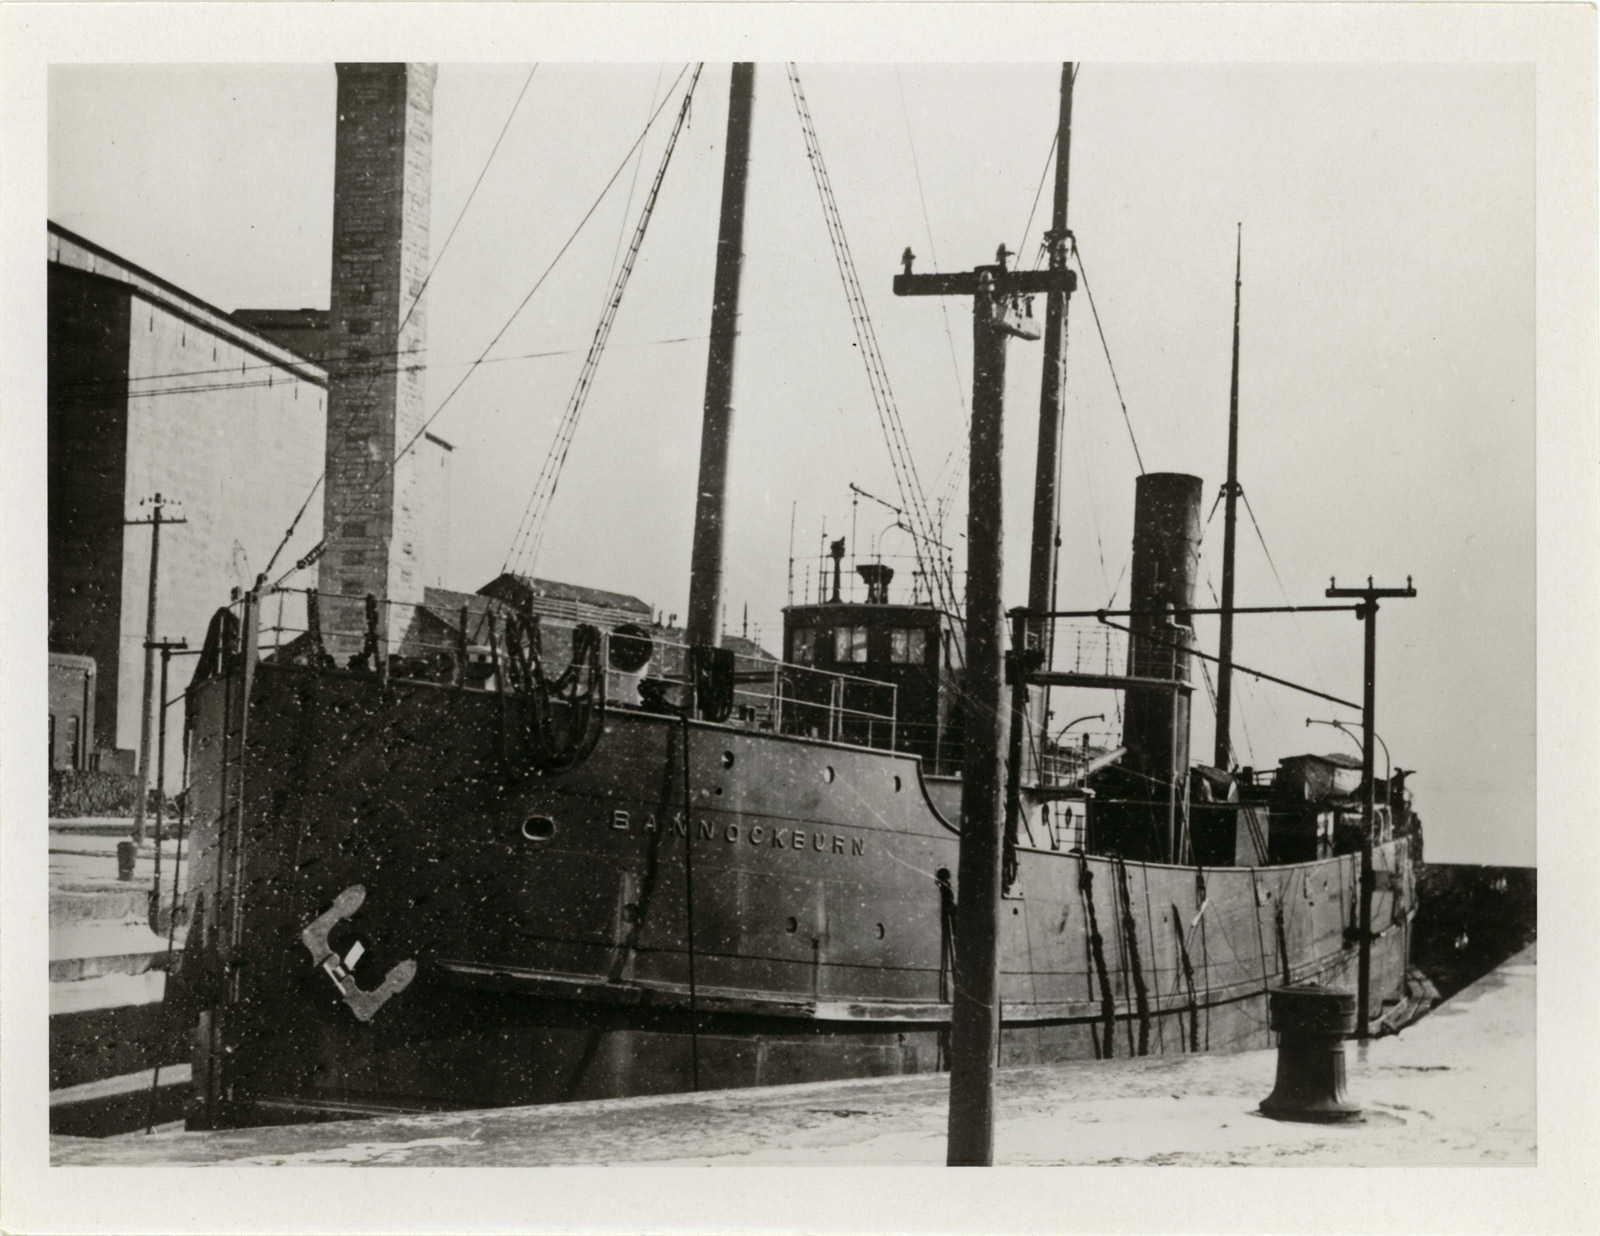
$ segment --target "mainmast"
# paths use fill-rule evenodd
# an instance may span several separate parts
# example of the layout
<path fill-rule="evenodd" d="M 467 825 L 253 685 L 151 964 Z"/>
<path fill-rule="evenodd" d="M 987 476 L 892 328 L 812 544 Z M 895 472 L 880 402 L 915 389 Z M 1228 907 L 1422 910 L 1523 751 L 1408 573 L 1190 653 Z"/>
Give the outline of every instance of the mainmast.
<path fill-rule="evenodd" d="M 1055 581 L 1059 542 L 1058 523 L 1059 505 L 1060 441 L 1068 293 L 1057 289 L 1047 296 L 1028 600 L 1028 609 L 1038 614 L 1055 608 Z M 1062 65 L 1056 164 L 1051 228 L 1045 235 L 1051 271 L 1065 270 L 1068 263 L 1067 205 L 1069 180 L 1072 98 L 1075 65 L 1069 62 Z M 1046 619 L 1032 619 L 1029 643 L 1045 652 L 1045 668 L 1050 668 L 1049 632 L 1054 628 Z"/>
<path fill-rule="evenodd" d="M 1225 770 L 1233 767 L 1231 748 L 1231 680 L 1233 664 L 1233 640 L 1237 498 L 1240 491 L 1237 475 L 1242 227 L 1240 223 L 1236 245 L 1236 275 L 1232 349 L 1227 476 L 1224 489 L 1225 511 L 1224 539 L 1214 766 Z"/>
<path fill-rule="evenodd" d="M 732 401 L 733 367 L 742 265 L 742 243 L 748 171 L 755 65 L 736 62 L 732 70 L 724 172 L 706 384 L 686 634 L 690 647 L 720 645 L 727 468 L 733 414 Z"/>

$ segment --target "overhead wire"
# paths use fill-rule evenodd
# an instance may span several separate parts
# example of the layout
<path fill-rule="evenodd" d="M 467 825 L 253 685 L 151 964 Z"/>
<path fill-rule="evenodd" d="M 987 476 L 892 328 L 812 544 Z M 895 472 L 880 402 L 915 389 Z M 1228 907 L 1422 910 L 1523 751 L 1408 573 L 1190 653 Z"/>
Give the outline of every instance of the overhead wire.
<path fill-rule="evenodd" d="M 412 436 L 357 496 L 357 501 L 363 500 L 417 443 L 475 373 L 546 281 L 581 233 L 645 139 L 689 67 L 685 65 L 658 107 L 629 148 L 582 217 L 530 289 L 507 318 L 468 370 Z M 341 526 L 355 507 L 339 512 L 328 524 Z M 326 547 L 329 530 L 325 527 L 321 546 Z M 275 582 L 280 584 L 298 565 Z"/>
<path fill-rule="evenodd" d="M 134 399 L 176 394 L 199 394 L 271 387 L 276 383 L 264 380 L 252 380 L 241 382 L 222 382 L 173 387 L 162 387 L 125 392 L 127 398 Z M 391 375 L 401 372 L 434 372 L 468 367 L 475 363 L 471 358 L 400 365 L 376 370 L 365 368 L 352 368 L 348 371 L 324 369 L 329 377 L 381 375 Z M 487 365 L 566 357 L 586 353 L 586 347 L 565 347 L 490 357 L 480 363 Z M 708 338 L 707 333 L 649 339 L 626 340 L 610 344 L 611 348 L 636 348 L 702 342 Z M 237 371 L 231 368 L 149 375 L 134 380 L 145 381 L 198 374 Z M 102 395 L 83 395 L 54 401 L 54 406 L 95 403 L 102 399 Z M 788 332 L 804 327 L 799 323 L 790 323 L 770 330 L 741 331 L 741 335 L 757 335 Z M 418 354 L 423 349 L 408 349 L 374 356 L 394 357 Z M 275 363 L 248 367 L 278 369 L 284 367 Z M 120 386 L 124 379 L 95 380 Z"/>
<path fill-rule="evenodd" d="M 937 250 L 926 196 L 920 172 L 920 163 L 918 157 L 901 75 L 897 69 L 896 78 L 916 184 L 932 262 L 937 269 L 938 263 Z M 959 405 L 966 419 L 966 392 L 953 339 L 953 333 L 948 314 L 948 305 L 945 298 L 941 297 L 937 299 L 940 306 L 951 359 Z"/>
<path fill-rule="evenodd" d="M 1080 247 L 1074 242 L 1072 246 L 1072 253 L 1077 262 L 1086 295 L 1108 365 L 1141 475 L 1146 474 L 1126 403 L 1117 378 L 1104 331 L 1093 297 L 1085 267 L 1082 260 Z"/>
<path fill-rule="evenodd" d="M 939 609 L 960 620 L 961 609 L 952 574 L 938 553 L 939 541 L 915 465 L 847 239 L 810 110 L 795 64 L 786 64 L 788 80 L 831 245 L 844 290 L 859 351 L 866 369 L 875 407 L 887 445 L 902 505 L 907 509 L 919 568 L 933 585 Z"/>
<path fill-rule="evenodd" d="M 421 283 L 411 296 L 409 304 L 393 336 L 396 346 L 405 327 L 409 323 L 427 288 L 438 269 L 500 148 L 540 64 L 536 61 L 531 67 L 483 164 L 453 224 Z M 269 574 L 293 535 L 316 493 L 326 478 L 326 466 L 318 476 L 270 558 L 262 575 Z M 363 399 L 353 401 L 350 411 L 328 436 L 331 441 L 337 432 L 347 428 L 363 403 Z M 383 374 L 375 374 L 368 380 L 367 393 L 373 384 Z"/>
<path fill-rule="evenodd" d="M 1041 197 L 1044 185 L 1049 178 L 1049 174 L 1059 143 L 1059 128 L 1052 131 L 1052 139 L 1025 225 L 1016 252 L 1019 257 L 1026 249 L 1026 242 Z"/>
<path fill-rule="evenodd" d="M 1254 514 L 1246 494 L 1241 485 L 1240 494 L 1251 522 L 1284 600 L 1288 604 L 1288 596 L 1286 588 L 1267 545 L 1261 528 Z M 1300 642 L 1319 684 L 1326 689 L 1319 666 L 1306 640 L 1297 615 L 1293 615 L 1296 632 Z"/>
<path fill-rule="evenodd" d="M 688 85 L 626 253 L 616 274 L 612 287 L 575 386 L 522 517 L 502 569 L 503 574 L 515 564 L 521 572 L 530 572 L 541 548 L 551 506 L 580 419 L 656 205 L 659 192 L 690 111 L 694 93 L 703 66 L 697 65 Z"/>

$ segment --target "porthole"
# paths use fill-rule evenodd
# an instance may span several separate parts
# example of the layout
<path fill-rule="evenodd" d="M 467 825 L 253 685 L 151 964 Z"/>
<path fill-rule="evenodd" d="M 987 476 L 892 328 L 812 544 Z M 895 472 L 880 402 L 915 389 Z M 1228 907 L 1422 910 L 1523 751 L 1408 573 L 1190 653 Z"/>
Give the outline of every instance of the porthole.
<path fill-rule="evenodd" d="M 734 754 L 730 751 L 724 751 L 721 757 L 722 767 L 726 769 L 730 768 L 734 765 L 735 759 Z"/>
<path fill-rule="evenodd" d="M 824 782 L 831 783 L 835 780 L 835 769 L 831 766 L 825 766 L 823 773 Z"/>
<path fill-rule="evenodd" d="M 881 940 L 885 937 L 885 926 L 881 922 L 876 924 L 876 937 Z"/>
<path fill-rule="evenodd" d="M 524 821 L 521 828 L 522 835 L 526 840 L 538 842 L 547 841 L 553 837 L 555 830 L 555 822 L 552 818 L 545 816 L 531 816 Z"/>
<path fill-rule="evenodd" d="M 798 923 L 796 918 L 792 916 L 786 920 L 786 932 L 789 934 L 795 934 L 798 929 Z"/>
<path fill-rule="evenodd" d="M 896 793 L 900 792 L 902 788 L 902 778 L 898 775 L 893 776 L 893 786 Z"/>

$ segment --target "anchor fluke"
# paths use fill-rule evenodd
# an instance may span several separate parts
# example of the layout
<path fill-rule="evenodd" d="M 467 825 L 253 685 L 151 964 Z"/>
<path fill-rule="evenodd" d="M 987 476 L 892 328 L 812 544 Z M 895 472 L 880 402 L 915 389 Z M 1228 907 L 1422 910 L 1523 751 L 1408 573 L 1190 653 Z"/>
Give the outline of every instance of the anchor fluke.
<path fill-rule="evenodd" d="M 302 930 L 301 939 L 312 955 L 313 962 L 327 973 L 346 1004 L 360 1021 L 368 1022 L 390 998 L 404 990 L 415 977 L 418 967 L 414 958 L 396 963 L 375 990 L 364 990 L 357 983 L 350 969 L 331 947 L 330 934 L 336 925 L 355 914 L 364 903 L 366 891 L 363 885 L 357 884 L 347 888 L 338 895 L 329 909 Z"/>

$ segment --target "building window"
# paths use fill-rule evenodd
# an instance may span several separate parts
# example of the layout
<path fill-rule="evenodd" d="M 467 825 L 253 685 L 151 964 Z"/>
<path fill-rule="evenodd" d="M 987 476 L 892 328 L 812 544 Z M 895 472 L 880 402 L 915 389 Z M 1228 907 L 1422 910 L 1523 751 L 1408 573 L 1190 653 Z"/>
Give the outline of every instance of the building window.
<path fill-rule="evenodd" d="M 52 712 L 49 716 L 49 765 L 52 770 L 56 767 L 56 717 Z"/>
<path fill-rule="evenodd" d="M 810 665 L 814 663 L 815 643 L 815 631 L 809 627 L 802 627 L 793 631 L 790 658 L 793 664 Z"/>
<path fill-rule="evenodd" d="M 924 664 L 926 659 L 926 631 L 919 628 L 911 629 L 893 629 L 890 633 L 890 661 L 895 663 L 910 664 Z"/>
<path fill-rule="evenodd" d="M 867 661 L 867 628 L 863 626 L 839 626 L 834 633 L 834 658 L 836 662 L 843 663 L 850 662 L 861 663 Z"/>
<path fill-rule="evenodd" d="M 65 767 L 75 769 L 80 767 L 79 737 L 80 731 L 80 718 L 74 715 L 66 717 L 65 736 Z"/>

